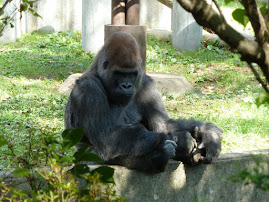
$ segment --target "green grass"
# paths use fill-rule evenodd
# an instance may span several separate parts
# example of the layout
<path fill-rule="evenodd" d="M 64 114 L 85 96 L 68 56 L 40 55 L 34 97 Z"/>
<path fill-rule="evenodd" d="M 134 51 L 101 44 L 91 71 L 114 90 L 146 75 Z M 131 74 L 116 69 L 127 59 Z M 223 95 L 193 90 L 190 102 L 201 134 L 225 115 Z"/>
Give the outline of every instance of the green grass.
<path fill-rule="evenodd" d="M 46 78 L 51 79 L 61 80 L 73 73 L 85 71 L 92 60 L 92 56 L 80 48 L 80 44 L 81 38 L 80 33 L 66 32 L 64 33 L 55 33 L 44 35 L 35 33 L 26 35 L 21 38 L 15 43 L 11 43 L 2 47 L 0 56 L 5 58 L 5 60 L 0 60 L 2 75 L 22 76 L 30 78 L 38 78 L 42 79 Z"/>
<path fill-rule="evenodd" d="M 269 110 L 268 106 L 255 107 L 254 100 L 262 90 L 245 64 L 239 60 L 239 56 L 224 49 L 216 49 L 210 50 L 206 48 L 191 52 L 180 52 L 175 50 L 170 43 L 159 41 L 153 37 L 148 37 L 147 56 L 147 71 L 169 72 L 184 75 L 199 93 L 188 93 L 178 97 L 166 94 L 162 95 L 169 115 L 174 118 L 182 117 L 187 118 L 193 117 L 205 121 L 211 121 L 224 128 L 223 141 L 223 152 L 230 152 L 268 148 L 269 142 Z M 81 47 L 81 34 L 77 32 L 67 32 L 43 35 L 36 33 L 25 35 L 16 42 L 0 46 L 0 134 L 4 134 L 6 138 L 16 144 L 16 151 L 18 155 L 26 151 L 25 147 L 29 141 L 29 134 L 36 136 L 35 143 L 32 147 L 37 147 L 41 142 L 40 137 L 44 132 L 61 134 L 64 127 L 63 115 L 68 96 L 57 93 L 57 89 L 60 85 L 70 74 L 85 71 L 92 61 L 94 56 L 85 52 Z M 7 147 L 1 147 L 0 169 L 5 166 L 13 159 L 9 159 Z"/>

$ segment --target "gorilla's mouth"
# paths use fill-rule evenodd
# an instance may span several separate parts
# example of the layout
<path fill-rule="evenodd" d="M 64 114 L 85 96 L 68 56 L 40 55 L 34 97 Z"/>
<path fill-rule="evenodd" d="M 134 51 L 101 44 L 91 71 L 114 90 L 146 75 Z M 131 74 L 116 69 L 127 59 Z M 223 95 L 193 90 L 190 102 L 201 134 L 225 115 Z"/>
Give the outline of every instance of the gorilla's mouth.
<path fill-rule="evenodd" d="M 131 99 L 133 95 L 134 94 L 120 94 L 113 97 L 113 103 L 116 103 L 120 105 L 127 105 Z"/>

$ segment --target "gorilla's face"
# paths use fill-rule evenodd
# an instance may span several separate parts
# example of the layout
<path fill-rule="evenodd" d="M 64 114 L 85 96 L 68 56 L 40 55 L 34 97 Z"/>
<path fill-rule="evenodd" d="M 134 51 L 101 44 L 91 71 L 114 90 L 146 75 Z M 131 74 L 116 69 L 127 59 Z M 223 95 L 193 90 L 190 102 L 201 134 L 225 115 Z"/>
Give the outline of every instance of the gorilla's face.
<path fill-rule="evenodd" d="M 126 34 L 122 33 L 120 34 L 114 34 L 113 37 L 109 38 L 102 52 L 101 61 L 98 66 L 98 73 L 107 92 L 108 98 L 110 103 L 118 105 L 126 105 L 135 94 L 140 85 L 142 72 L 141 65 L 142 59 L 141 61 L 140 52 L 138 46 L 134 38 Z"/>
<path fill-rule="evenodd" d="M 140 66 L 138 68 L 126 69 L 117 67 L 116 69 L 114 66 L 114 70 L 111 72 L 107 72 L 106 79 L 103 80 L 103 83 L 108 94 L 109 101 L 113 104 L 120 105 L 126 105 L 133 97 L 137 91 L 139 87 L 140 82 L 141 78 L 141 74 L 139 70 Z"/>

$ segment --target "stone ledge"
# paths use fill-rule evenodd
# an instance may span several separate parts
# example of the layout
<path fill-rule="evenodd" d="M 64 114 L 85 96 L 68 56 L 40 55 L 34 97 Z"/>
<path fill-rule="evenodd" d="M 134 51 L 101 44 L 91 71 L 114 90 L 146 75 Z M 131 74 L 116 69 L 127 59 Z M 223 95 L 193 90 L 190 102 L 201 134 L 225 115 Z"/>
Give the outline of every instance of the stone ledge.
<path fill-rule="evenodd" d="M 157 174 L 146 174 L 119 166 L 112 166 L 115 170 L 114 176 L 117 193 L 125 197 L 132 202 L 148 202 L 157 201 L 164 202 L 164 201 L 179 202 L 207 201 L 214 202 L 265 202 L 269 201 L 269 193 L 256 188 L 252 185 L 243 185 L 243 183 L 232 183 L 226 179 L 240 170 L 247 167 L 250 168 L 256 166 L 251 156 L 262 154 L 266 156 L 268 161 L 261 164 L 265 167 L 265 172 L 269 172 L 269 150 L 261 150 L 258 151 L 223 154 L 219 157 L 216 163 L 207 165 L 188 166 L 172 160 L 168 165 L 165 172 Z M 7 179 L 17 184 L 22 181 L 25 182 L 25 179 L 12 177 Z M 15 187 L 24 190 L 30 188 L 29 184 L 25 183 Z M 0 171 L 0 178 L 6 172 Z M 97 166 L 89 166 L 95 168 Z"/>
<path fill-rule="evenodd" d="M 252 155 L 262 154 L 267 155 L 269 161 L 269 150 L 265 150 L 261 151 L 248 152 L 225 154 L 221 155 L 215 164 L 192 166 L 187 166 L 177 162 L 173 161 L 169 164 L 165 172 L 153 175 L 147 175 L 136 171 L 132 171 L 115 165 L 115 179 L 117 192 L 132 202 L 173 201 L 191 202 L 193 201 L 232 202 L 248 202 L 255 201 L 264 202 L 269 201 L 269 193 L 258 189 L 251 185 L 243 185 L 243 183 L 234 183 L 227 180 L 228 177 L 246 167 L 250 168 L 256 166 L 251 156 Z M 267 173 L 269 171 L 269 167 L 268 162 L 263 164 Z"/>

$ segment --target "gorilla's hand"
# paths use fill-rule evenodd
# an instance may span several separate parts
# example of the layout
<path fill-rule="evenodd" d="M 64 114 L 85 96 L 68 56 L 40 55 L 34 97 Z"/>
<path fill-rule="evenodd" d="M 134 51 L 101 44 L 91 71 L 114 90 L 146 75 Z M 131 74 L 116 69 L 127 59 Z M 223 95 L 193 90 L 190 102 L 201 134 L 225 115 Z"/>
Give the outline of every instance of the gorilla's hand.
<path fill-rule="evenodd" d="M 204 123 L 199 127 L 195 127 L 194 138 L 196 139 L 198 146 L 198 150 L 194 153 L 200 153 L 200 162 L 205 163 L 211 163 L 215 162 L 221 150 L 221 144 L 223 129 L 218 127 L 212 123 Z"/>
<path fill-rule="evenodd" d="M 171 140 L 166 140 L 163 147 L 164 152 L 166 153 L 169 159 L 175 157 L 176 153 L 176 149 L 177 145 L 175 141 Z"/>
<path fill-rule="evenodd" d="M 189 132 L 185 131 L 181 132 L 177 132 L 175 135 L 175 137 L 177 145 L 176 152 L 179 153 L 186 155 L 187 155 L 191 154 L 193 150 L 195 150 L 196 147 L 197 149 L 197 145 L 196 141 Z"/>
<path fill-rule="evenodd" d="M 174 138 L 177 144 L 176 152 L 176 156 L 172 159 L 179 161 L 181 161 L 184 163 L 190 164 L 194 164 L 197 162 L 194 162 L 193 158 L 193 154 L 194 152 L 197 148 L 197 143 L 196 141 L 188 131 L 179 131 L 181 132 L 177 132 L 174 134 Z"/>

